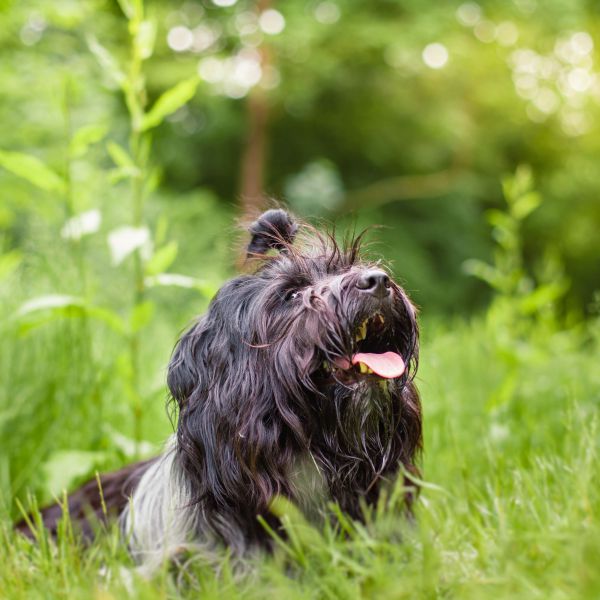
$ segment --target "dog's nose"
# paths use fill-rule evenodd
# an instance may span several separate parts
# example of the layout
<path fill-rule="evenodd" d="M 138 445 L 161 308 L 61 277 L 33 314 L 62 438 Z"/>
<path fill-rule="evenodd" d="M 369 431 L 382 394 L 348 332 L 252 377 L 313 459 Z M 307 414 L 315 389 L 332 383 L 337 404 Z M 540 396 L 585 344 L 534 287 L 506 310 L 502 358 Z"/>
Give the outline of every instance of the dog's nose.
<path fill-rule="evenodd" d="M 361 274 L 356 283 L 356 287 L 363 292 L 369 293 L 379 298 L 383 298 L 389 295 L 391 282 L 388 276 L 384 271 L 377 269 L 370 269 Z"/>

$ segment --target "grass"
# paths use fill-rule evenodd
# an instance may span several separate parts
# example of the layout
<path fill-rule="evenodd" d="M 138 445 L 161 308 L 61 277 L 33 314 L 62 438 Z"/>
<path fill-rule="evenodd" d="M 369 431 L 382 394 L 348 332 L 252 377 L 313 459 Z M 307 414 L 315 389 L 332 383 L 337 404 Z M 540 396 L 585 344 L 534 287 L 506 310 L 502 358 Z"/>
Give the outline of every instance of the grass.
<path fill-rule="evenodd" d="M 0 532 L 0 598 L 160 598 L 189 597 L 228 598 L 595 598 L 600 597 L 600 519 L 598 406 L 600 402 L 600 371 L 597 366 L 600 329 L 594 320 L 583 328 L 560 332 L 541 325 L 507 343 L 507 330 L 494 318 L 479 318 L 469 323 L 424 324 L 419 380 L 425 416 L 424 484 L 414 525 L 399 518 L 393 490 L 369 515 L 365 525 L 342 521 L 341 531 L 313 529 L 293 508 L 282 503 L 276 507 L 282 513 L 289 535 L 272 557 L 256 557 L 249 575 L 234 575 L 225 557 L 217 570 L 197 561 L 185 572 L 162 571 L 150 582 L 137 577 L 114 529 L 102 535 L 90 550 L 82 550 L 73 539 L 67 526 L 57 545 L 46 540 L 34 545 L 12 533 L 6 509 Z M 103 406 L 103 418 L 116 424 L 124 417 L 118 413 L 114 385 L 104 385 L 96 371 L 98 403 L 53 415 L 50 405 L 42 417 L 39 412 L 51 400 L 34 396 L 42 390 L 15 368 L 11 387 L 20 412 L 32 402 L 31 412 L 12 415 L 6 465 L 27 471 L 26 483 L 33 485 L 38 465 L 28 463 L 38 444 L 59 448 L 66 440 L 61 419 L 69 417 L 75 444 L 98 434 L 98 406 Z M 20 351 L 28 364 L 36 356 L 37 377 L 46 382 L 54 376 L 54 406 L 65 408 L 82 391 L 74 387 L 73 369 L 90 378 L 110 353 L 110 337 L 99 354 L 92 347 L 80 362 L 81 351 L 62 345 L 51 355 L 43 353 L 58 336 L 63 342 L 71 332 L 66 322 L 45 333 L 49 338 Z M 162 393 L 156 393 L 145 433 L 157 441 L 168 429 L 166 417 L 162 416 Z M 59 419 L 48 442 L 34 439 L 48 419 Z M 111 464 L 124 460 L 107 441 Z M 15 487 L 15 474 L 3 475 Z M 153 424 L 155 418 L 164 424 L 164 430 Z M 10 340 L 4 341 L 4 352 L 8 352 Z"/>

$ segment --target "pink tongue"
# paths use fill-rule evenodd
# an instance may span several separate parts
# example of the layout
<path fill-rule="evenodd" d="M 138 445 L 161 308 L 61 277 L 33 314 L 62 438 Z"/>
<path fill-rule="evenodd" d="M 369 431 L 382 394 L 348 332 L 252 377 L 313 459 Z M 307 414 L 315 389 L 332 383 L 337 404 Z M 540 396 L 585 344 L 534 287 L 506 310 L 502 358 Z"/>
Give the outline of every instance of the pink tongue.
<path fill-rule="evenodd" d="M 352 364 L 363 363 L 381 377 L 390 379 L 400 377 L 404 372 L 406 367 L 402 357 L 398 354 L 390 351 L 381 354 L 375 353 L 357 353 L 352 358 Z"/>

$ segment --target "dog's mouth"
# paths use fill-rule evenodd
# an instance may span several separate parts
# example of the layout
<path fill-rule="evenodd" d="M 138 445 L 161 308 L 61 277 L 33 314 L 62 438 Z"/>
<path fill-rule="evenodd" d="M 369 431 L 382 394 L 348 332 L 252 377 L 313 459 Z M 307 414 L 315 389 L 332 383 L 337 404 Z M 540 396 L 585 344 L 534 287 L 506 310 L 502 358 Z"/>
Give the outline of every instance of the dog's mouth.
<path fill-rule="evenodd" d="M 352 355 L 350 360 L 341 357 L 334 360 L 333 364 L 344 371 L 353 371 L 358 373 L 375 375 L 387 379 L 394 379 L 402 376 L 407 368 L 404 360 L 398 351 L 393 328 L 386 326 L 385 318 L 380 312 L 376 314 L 362 321 L 354 333 L 353 341 L 356 351 Z"/>

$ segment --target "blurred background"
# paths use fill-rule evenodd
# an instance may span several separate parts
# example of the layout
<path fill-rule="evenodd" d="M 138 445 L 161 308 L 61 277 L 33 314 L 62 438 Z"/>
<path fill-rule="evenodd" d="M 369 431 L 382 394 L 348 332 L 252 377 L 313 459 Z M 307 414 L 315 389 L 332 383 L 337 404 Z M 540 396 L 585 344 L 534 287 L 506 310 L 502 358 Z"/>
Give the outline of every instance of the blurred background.
<path fill-rule="evenodd" d="M 551 329 L 582 328 L 597 314 L 600 283 L 600 78 L 598 68 L 600 5 L 590 0 L 492 0 L 465 3 L 428 0 L 186 0 L 118 0 L 0 0 L 0 277 L 2 312 L 0 428 L 0 483 L 6 507 L 14 514 L 13 499 L 32 489 L 45 498 L 98 468 L 108 468 L 152 451 L 171 429 L 164 412 L 166 364 L 178 334 L 201 311 L 224 279 L 235 274 L 240 252 L 235 222 L 278 200 L 306 219 L 335 224 L 339 231 L 382 224 L 371 236 L 374 251 L 383 255 L 422 311 L 425 345 L 437 329 L 492 316 L 504 333 L 522 318 Z M 499 375 L 492 387 L 497 403 L 507 402 L 515 386 Z"/>

